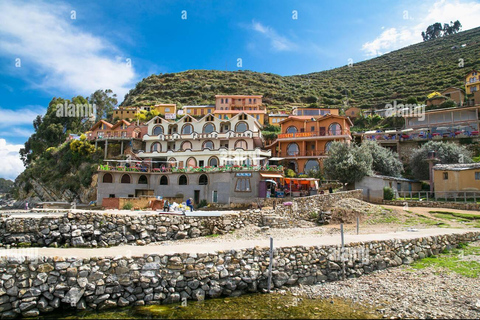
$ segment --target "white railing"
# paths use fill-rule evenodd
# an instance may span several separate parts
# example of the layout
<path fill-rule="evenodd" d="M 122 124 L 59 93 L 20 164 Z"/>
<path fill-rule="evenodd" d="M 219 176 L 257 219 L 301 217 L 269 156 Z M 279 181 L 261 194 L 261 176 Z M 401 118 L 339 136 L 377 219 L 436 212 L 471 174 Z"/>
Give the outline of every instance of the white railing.
<path fill-rule="evenodd" d="M 428 191 L 396 191 L 396 195 L 395 200 L 423 201 L 438 201 L 461 202 L 471 202 L 475 203 L 480 200 L 480 191 L 438 191 L 431 193 Z"/>

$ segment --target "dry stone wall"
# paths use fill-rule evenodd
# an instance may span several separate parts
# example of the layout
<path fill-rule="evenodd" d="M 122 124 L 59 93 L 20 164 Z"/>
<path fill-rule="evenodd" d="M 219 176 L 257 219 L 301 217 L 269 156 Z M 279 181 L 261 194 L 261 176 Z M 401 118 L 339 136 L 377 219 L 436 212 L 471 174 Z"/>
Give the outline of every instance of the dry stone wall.
<path fill-rule="evenodd" d="M 268 248 L 255 247 L 250 249 L 230 250 L 206 254 L 201 253 L 195 254 L 147 255 L 140 257 L 102 257 L 85 259 L 8 256 L 0 260 L 0 314 L 2 318 L 21 316 L 34 316 L 66 307 L 79 309 L 102 309 L 135 305 L 161 304 L 174 303 L 184 300 L 200 300 L 225 296 L 237 296 L 245 293 L 262 291 L 267 287 L 269 256 Z M 277 288 L 302 284 L 311 284 L 351 277 L 357 277 L 374 271 L 409 263 L 454 247 L 460 243 L 479 239 L 480 232 L 472 232 L 465 234 L 454 234 L 403 240 L 391 240 L 349 244 L 343 249 L 337 246 L 295 247 L 274 248 L 273 258 L 273 286 Z"/>

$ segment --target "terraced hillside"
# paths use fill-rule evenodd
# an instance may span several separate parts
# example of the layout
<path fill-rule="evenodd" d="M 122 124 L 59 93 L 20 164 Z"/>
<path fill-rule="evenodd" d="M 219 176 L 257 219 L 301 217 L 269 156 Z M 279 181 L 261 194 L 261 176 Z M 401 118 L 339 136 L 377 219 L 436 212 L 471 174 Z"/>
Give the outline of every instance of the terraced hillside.
<path fill-rule="evenodd" d="M 480 27 L 458 34 L 420 43 L 356 64 L 351 67 L 346 66 L 330 70 L 303 75 L 286 76 L 248 71 L 189 70 L 184 72 L 155 75 L 143 79 L 126 96 L 122 106 L 132 106 L 164 102 L 184 104 L 201 104 L 214 102 L 214 94 L 263 94 L 266 102 L 271 109 L 287 109 L 296 104 L 309 104 L 313 103 L 334 107 L 343 106 L 347 95 L 350 105 L 363 107 L 380 106 L 395 99 L 399 102 L 404 102 L 411 96 L 422 102 L 431 91 L 440 91 L 450 86 L 463 86 L 464 75 L 473 68 L 480 68 Z M 463 67 L 459 67 L 460 59 L 463 59 Z"/>

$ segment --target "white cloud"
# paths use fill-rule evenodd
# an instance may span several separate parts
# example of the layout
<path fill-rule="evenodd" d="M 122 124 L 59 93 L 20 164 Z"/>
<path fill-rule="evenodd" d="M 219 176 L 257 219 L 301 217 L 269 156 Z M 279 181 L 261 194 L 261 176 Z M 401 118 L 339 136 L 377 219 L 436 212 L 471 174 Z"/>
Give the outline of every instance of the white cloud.
<path fill-rule="evenodd" d="M 2 159 L 2 164 L 0 167 L 0 177 L 14 180 L 24 169 L 23 163 L 20 158 L 19 151 L 24 145 L 18 145 L 8 144 L 6 140 L 0 138 L 0 159 Z"/>
<path fill-rule="evenodd" d="M 258 22 L 252 21 L 251 29 L 261 34 L 270 41 L 270 45 L 273 50 L 278 51 L 292 51 L 297 49 L 297 45 L 285 37 L 280 35 L 272 28 L 268 26 L 264 26 L 264 25 Z"/>
<path fill-rule="evenodd" d="M 31 127 L 34 119 L 39 115 L 44 115 L 46 111 L 44 107 L 38 106 L 29 106 L 25 108 L 15 110 L 5 109 L 0 108 L 0 119 L 3 119 L 0 122 L 0 128 L 7 127 L 11 128 L 13 126 L 23 126 L 23 125 Z"/>
<path fill-rule="evenodd" d="M 421 32 L 426 30 L 428 26 L 436 22 L 445 23 L 452 21 L 459 20 L 462 25 L 462 30 L 467 30 L 479 26 L 478 18 L 480 15 L 480 3 L 473 1 L 464 1 L 456 0 L 452 1 L 440 0 L 430 5 L 420 4 L 423 9 L 418 9 L 414 11 L 414 20 L 406 20 L 398 19 L 402 24 L 410 22 L 410 26 L 397 26 L 386 28 L 382 27 L 382 32 L 378 37 L 371 41 L 364 43 L 361 50 L 365 52 L 367 56 L 376 56 L 392 50 L 398 49 L 422 41 Z"/>
<path fill-rule="evenodd" d="M 136 76 L 133 67 L 127 65 L 125 56 L 113 45 L 106 39 L 88 33 L 75 26 L 75 20 L 70 20 L 70 9 L 60 3 L 0 1 L 0 55 L 6 56 L 13 60 L 17 58 L 21 59 L 22 67 L 34 71 L 35 77 L 30 73 L 28 79 L 35 85 L 43 89 L 54 89 L 73 90 L 78 94 L 87 95 L 98 89 L 112 89 L 119 97 L 123 97 L 133 83 Z"/>

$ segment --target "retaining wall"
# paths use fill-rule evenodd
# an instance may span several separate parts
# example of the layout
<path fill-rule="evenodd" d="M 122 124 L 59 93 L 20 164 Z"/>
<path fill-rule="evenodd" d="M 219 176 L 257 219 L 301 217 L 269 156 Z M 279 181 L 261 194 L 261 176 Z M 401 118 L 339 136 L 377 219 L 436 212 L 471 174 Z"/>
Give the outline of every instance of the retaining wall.
<path fill-rule="evenodd" d="M 172 303 L 185 299 L 194 300 L 224 296 L 237 296 L 245 293 L 262 291 L 267 286 L 269 257 L 268 248 L 256 248 L 224 251 L 208 254 L 147 255 L 142 257 L 104 257 L 85 259 L 65 258 L 38 258 L 8 257 L 0 260 L 0 312 L 2 317 L 33 316 L 65 307 L 84 309 L 105 309 L 119 306 Z M 480 232 L 472 232 L 465 234 L 454 234 L 403 240 L 390 240 L 348 244 L 342 251 L 338 246 L 296 247 L 275 248 L 273 264 L 273 287 L 278 287 L 333 281 L 347 277 L 357 277 L 373 271 L 410 263 L 417 259 L 432 255 L 456 246 L 461 242 L 473 241 L 480 237 Z"/>
<path fill-rule="evenodd" d="M 480 203 L 473 203 L 451 202 L 429 201 L 420 201 L 398 200 L 393 200 L 391 201 L 383 200 L 383 204 L 389 205 L 402 206 L 406 203 L 412 207 L 422 207 L 441 208 L 445 208 L 463 210 L 480 210 Z"/>

